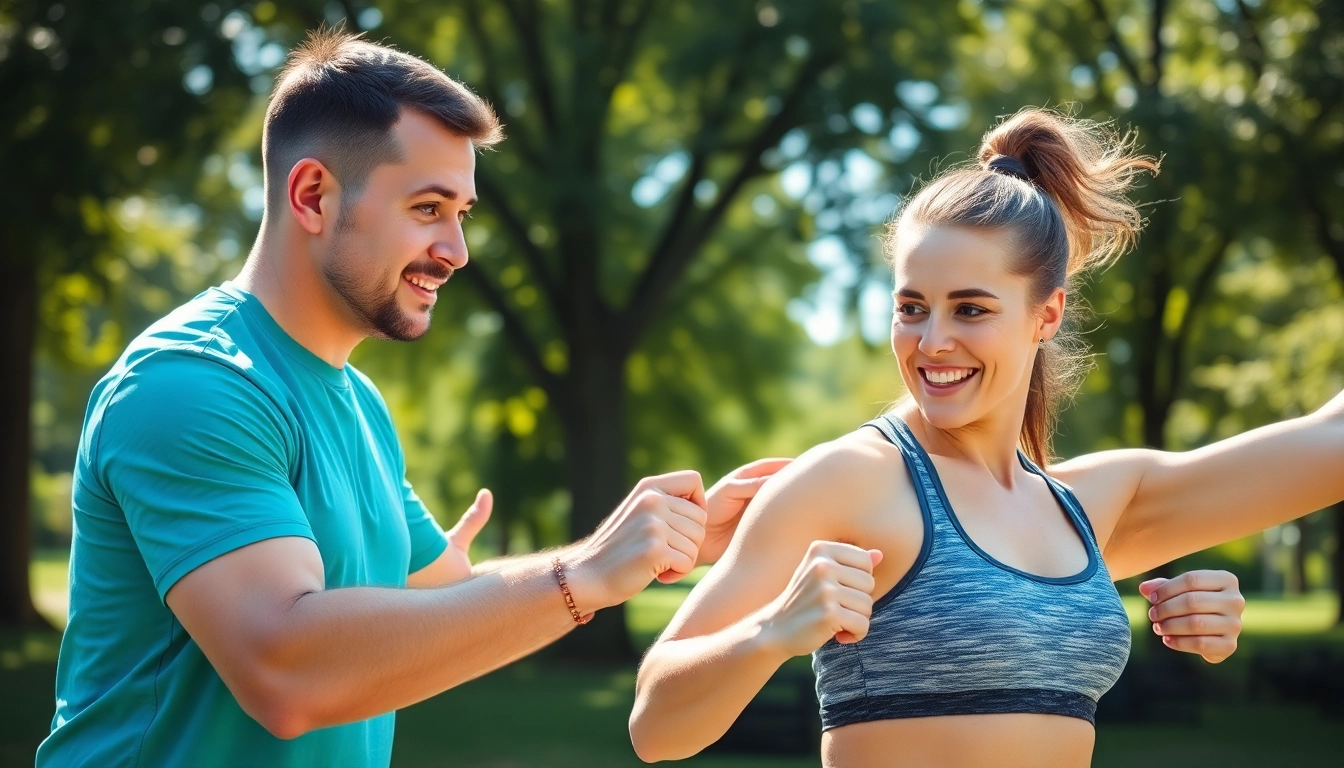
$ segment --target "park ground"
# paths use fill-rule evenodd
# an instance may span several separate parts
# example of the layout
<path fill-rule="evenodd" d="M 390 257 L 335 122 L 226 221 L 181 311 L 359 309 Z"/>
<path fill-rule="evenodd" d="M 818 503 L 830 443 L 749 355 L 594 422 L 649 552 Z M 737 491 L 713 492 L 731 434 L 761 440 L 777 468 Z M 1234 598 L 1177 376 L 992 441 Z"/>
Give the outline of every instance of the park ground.
<path fill-rule="evenodd" d="M 1291 598 L 1251 598 L 1248 602 L 1240 651 L 1226 663 L 1199 670 L 1205 694 L 1195 714 L 1144 722 L 1099 724 L 1094 765 L 1100 767 L 1157 764 L 1197 768 L 1340 766 L 1344 752 L 1344 720 L 1328 718 L 1313 705 L 1279 700 L 1272 693 L 1251 691 L 1250 670 L 1254 657 L 1324 647 L 1344 652 L 1344 629 L 1336 625 L 1336 602 L 1333 594 L 1323 593 Z M 400 712 L 393 767 L 468 766 L 485 768 L 639 766 L 629 744 L 625 723 L 633 701 L 633 669 L 579 669 L 528 659 Z M 0 634 L 0 766 L 31 765 L 35 748 L 48 729 L 54 695 L 53 682 L 59 636 L 51 633 Z M 686 585 L 658 586 L 649 589 L 631 604 L 630 629 L 640 647 L 649 644 L 690 589 Z M 65 553 L 39 553 L 34 566 L 34 589 L 40 607 L 57 621 L 65 614 Z M 684 763 L 699 768 L 816 766 L 817 756 L 754 756 L 732 753 L 708 753 Z M 1127 598 L 1140 655 L 1148 645 L 1138 642 L 1148 630 L 1141 599 Z"/>

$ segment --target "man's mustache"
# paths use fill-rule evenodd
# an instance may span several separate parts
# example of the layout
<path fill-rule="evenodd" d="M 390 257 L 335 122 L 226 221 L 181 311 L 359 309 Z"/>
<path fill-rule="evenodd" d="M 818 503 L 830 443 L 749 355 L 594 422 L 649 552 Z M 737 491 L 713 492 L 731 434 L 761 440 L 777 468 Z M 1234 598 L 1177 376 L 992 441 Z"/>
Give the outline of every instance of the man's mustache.
<path fill-rule="evenodd" d="M 453 274 L 454 270 L 436 261 L 415 262 L 404 270 L 402 274 L 410 274 L 422 276 L 439 281 L 447 281 Z"/>

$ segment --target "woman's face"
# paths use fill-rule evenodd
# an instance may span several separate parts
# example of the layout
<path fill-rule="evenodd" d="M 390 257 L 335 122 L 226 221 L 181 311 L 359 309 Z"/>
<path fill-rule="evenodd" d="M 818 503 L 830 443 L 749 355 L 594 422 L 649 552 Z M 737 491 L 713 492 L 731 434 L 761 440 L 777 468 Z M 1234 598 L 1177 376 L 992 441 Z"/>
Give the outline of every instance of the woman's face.
<path fill-rule="evenodd" d="M 1002 414 L 1021 418 L 1040 338 L 1051 338 L 1058 331 L 1064 308 L 1064 291 L 1057 288 L 1043 304 L 1030 301 L 1028 279 L 1008 272 L 1014 239 L 1006 232 L 959 227 L 906 225 L 898 234 L 894 257 L 895 307 L 891 342 L 906 386 L 929 424 L 942 430 L 956 429 Z"/>

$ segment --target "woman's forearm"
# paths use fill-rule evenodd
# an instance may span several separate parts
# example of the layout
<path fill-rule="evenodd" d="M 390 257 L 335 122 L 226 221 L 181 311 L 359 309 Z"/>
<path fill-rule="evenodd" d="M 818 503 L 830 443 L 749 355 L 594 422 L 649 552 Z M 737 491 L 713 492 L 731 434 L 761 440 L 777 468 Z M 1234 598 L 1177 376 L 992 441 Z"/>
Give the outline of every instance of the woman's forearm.
<path fill-rule="evenodd" d="M 633 746 L 640 759 L 649 762 L 690 757 L 719 739 L 768 680 L 790 656 L 769 639 L 766 627 L 758 612 L 718 632 L 709 635 L 659 642 L 650 650 L 639 670 L 635 702 L 629 725 Z"/>

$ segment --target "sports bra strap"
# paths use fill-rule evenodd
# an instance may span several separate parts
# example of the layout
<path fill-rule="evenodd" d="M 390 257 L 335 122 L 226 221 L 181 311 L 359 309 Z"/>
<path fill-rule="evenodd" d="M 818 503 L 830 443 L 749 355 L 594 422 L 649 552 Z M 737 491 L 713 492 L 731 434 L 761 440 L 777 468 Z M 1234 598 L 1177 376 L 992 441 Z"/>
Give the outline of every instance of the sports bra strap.
<path fill-rule="evenodd" d="M 918 498 L 926 523 L 934 523 L 935 518 L 940 522 L 946 520 L 947 516 L 942 500 L 937 490 L 932 473 L 921 448 L 906 424 L 901 420 L 888 415 L 884 415 L 866 423 L 865 426 L 872 426 L 878 429 L 888 441 L 900 450 L 903 459 L 911 476 L 918 484 Z M 934 510 L 938 510 L 938 516 L 933 514 Z"/>

